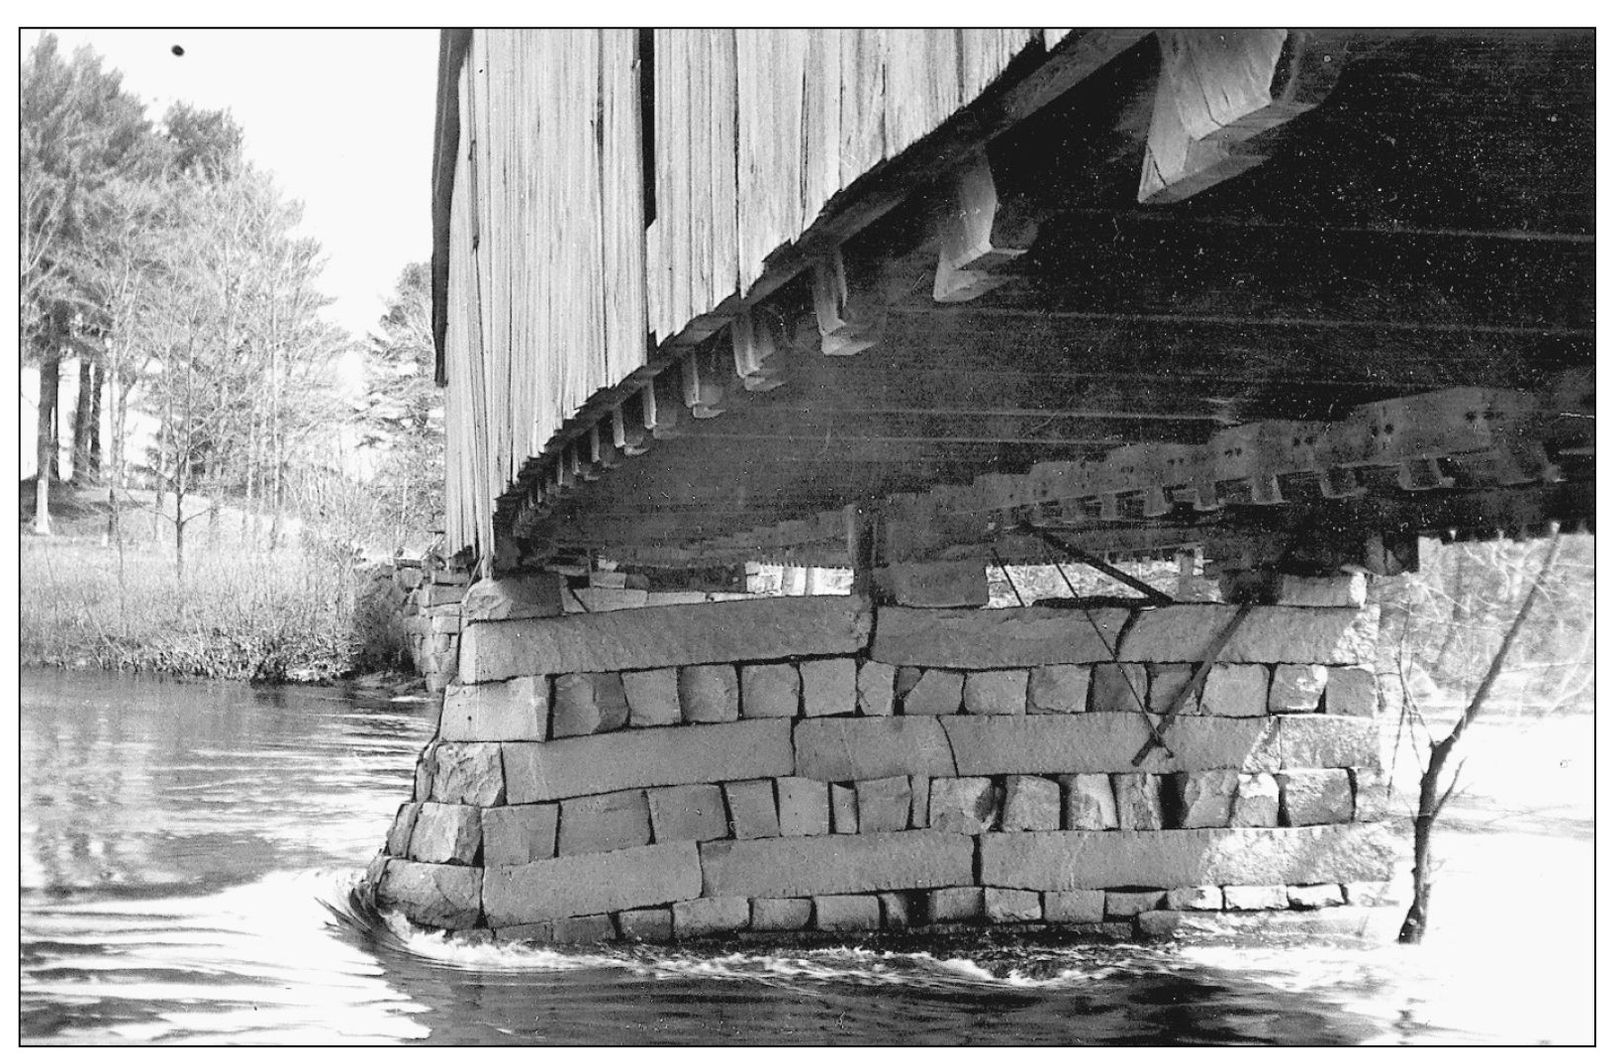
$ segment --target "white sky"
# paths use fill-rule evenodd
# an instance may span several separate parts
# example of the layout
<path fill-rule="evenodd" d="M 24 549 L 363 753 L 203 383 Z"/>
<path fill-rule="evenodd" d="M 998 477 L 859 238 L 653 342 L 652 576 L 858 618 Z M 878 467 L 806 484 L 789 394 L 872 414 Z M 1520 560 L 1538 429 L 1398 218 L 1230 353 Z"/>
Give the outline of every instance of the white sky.
<path fill-rule="evenodd" d="M 285 193 L 305 205 L 304 232 L 321 242 L 328 257 L 322 285 L 335 300 L 328 316 L 360 336 L 375 323 L 403 265 L 428 258 L 431 250 L 430 185 L 438 31 L 423 29 L 87 29 L 55 31 L 66 51 L 87 43 L 123 74 L 125 88 L 145 101 L 154 121 L 177 98 L 207 109 L 229 109 L 244 132 L 245 153 L 254 163 L 272 172 Z M 21 46 L 30 49 L 39 33 L 24 32 Z M 174 44 L 184 48 L 184 56 L 172 55 Z"/>

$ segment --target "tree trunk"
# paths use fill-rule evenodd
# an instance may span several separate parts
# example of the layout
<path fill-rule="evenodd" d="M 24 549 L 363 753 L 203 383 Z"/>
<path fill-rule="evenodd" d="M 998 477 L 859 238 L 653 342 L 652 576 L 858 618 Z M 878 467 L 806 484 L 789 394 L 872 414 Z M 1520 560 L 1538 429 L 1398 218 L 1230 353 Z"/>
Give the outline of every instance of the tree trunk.
<path fill-rule="evenodd" d="M 87 449 L 87 465 L 89 472 L 89 479 L 100 481 L 103 462 L 102 436 L 100 426 L 102 414 L 103 392 L 107 374 L 105 366 L 98 364 L 93 365 L 89 423 L 91 428 Z"/>
<path fill-rule="evenodd" d="M 1431 891 L 1430 848 L 1433 827 L 1438 816 L 1451 800 L 1461 773 L 1457 766 L 1448 787 L 1439 793 L 1439 788 L 1449 757 L 1469 727 L 1481 713 L 1543 586 L 1547 580 L 1560 550 L 1561 538 L 1555 535 L 1533 580 L 1469 702 L 1447 736 L 1431 743 L 1425 770 L 1421 777 L 1414 826 L 1413 898 L 1398 937 L 1400 944 L 1420 943 L 1426 932 Z"/>
<path fill-rule="evenodd" d="M 1437 786 L 1442 770 L 1442 760 L 1438 758 L 1437 748 L 1433 747 L 1426 771 L 1422 778 L 1414 828 L 1413 899 L 1400 930 L 1398 943 L 1415 944 L 1422 941 L 1426 931 L 1431 891 L 1430 860 L 1431 833 L 1437 810 Z"/>
<path fill-rule="evenodd" d="M 96 433 L 96 423 L 91 410 L 92 400 L 94 365 L 90 359 L 81 353 L 78 366 L 78 387 L 74 411 L 72 447 L 72 478 L 76 485 L 82 486 L 89 483 L 93 474 L 90 465 L 90 444 Z"/>
<path fill-rule="evenodd" d="M 60 356 L 59 331 L 54 320 L 47 325 L 46 338 L 47 346 L 43 348 L 39 371 L 39 390 L 37 432 L 36 510 L 33 530 L 39 534 L 49 534 L 51 530 L 49 489 L 51 480 L 56 476 L 57 439 L 56 422 L 60 373 Z"/>
<path fill-rule="evenodd" d="M 176 575 L 177 582 L 182 581 L 184 576 L 184 535 L 185 521 L 183 507 L 183 495 L 181 489 L 177 486 L 174 490 L 175 511 L 174 520 L 174 536 Z"/>

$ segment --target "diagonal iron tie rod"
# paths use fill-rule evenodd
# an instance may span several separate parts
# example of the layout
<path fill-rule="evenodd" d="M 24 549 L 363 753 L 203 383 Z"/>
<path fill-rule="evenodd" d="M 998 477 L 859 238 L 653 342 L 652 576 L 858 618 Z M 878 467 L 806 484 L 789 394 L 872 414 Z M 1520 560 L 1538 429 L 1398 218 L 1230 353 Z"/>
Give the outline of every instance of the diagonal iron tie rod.
<path fill-rule="evenodd" d="M 1032 534 L 1069 557 L 1081 562 L 1141 593 L 1156 605 L 1162 606 L 1175 604 L 1175 599 L 1150 585 L 1112 566 L 1105 561 L 1077 547 L 1045 529 L 1037 527 L 1023 521 L 1019 526 L 1020 530 Z"/>
<path fill-rule="evenodd" d="M 1219 656 L 1254 606 L 1248 603 L 1241 605 L 1208 646 L 1202 659 L 1190 678 L 1182 687 L 1155 728 L 1152 736 L 1132 759 L 1133 766 L 1139 766 L 1157 744 L 1167 748 L 1161 738 L 1176 720 L 1178 714 L 1192 696 L 1195 688 L 1202 683 Z"/>
<path fill-rule="evenodd" d="M 1120 659 L 1116 648 L 1100 628 L 1090 609 L 1083 607 L 1081 611 L 1088 621 L 1122 679 L 1144 719 L 1149 730 L 1151 743 L 1158 745 L 1171 757 L 1177 755 L 1163 738 L 1156 726 L 1155 719 L 1144 700 L 1133 686 Z M 1051 562 L 1073 598 L 1081 599 L 1079 593 L 1069 579 L 1061 563 Z"/>

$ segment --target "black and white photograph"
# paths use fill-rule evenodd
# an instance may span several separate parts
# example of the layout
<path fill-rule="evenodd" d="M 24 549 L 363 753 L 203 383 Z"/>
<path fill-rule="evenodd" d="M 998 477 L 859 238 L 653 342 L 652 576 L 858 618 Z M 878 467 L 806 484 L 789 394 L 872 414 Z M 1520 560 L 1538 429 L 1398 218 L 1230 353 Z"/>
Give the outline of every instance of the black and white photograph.
<path fill-rule="evenodd" d="M 18 1042 L 35 1046 L 1597 1046 L 1597 33 L 1590 10 L 1517 9 L 1531 25 L 1074 28 L 742 25 L 747 20 L 1049 21 L 1082 14 L 1050 8 L 558 9 L 479 6 L 399 11 L 422 25 L 253 25 L 277 10 L 35 9 L 18 32 Z M 558 17 L 700 25 L 525 26 Z"/>

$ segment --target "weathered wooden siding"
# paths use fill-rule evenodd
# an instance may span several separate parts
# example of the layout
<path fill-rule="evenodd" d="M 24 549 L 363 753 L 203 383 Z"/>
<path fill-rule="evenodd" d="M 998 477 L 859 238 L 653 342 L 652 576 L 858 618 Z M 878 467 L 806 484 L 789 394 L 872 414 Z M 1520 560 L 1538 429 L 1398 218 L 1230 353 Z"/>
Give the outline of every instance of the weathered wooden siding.
<path fill-rule="evenodd" d="M 618 382 L 646 360 L 641 142 L 635 31 L 631 30 L 474 31 L 459 79 L 462 129 L 453 191 L 447 340 L 447 533 L 451 551 L 473 543 L 490 554 L 494 499 L 508 489 L 518 470 L 592 393 Z"/>
<path fill-rule="evenodd" d="M 649 232 L 649 317 L 656 340 L 662 341 L 734 294 L 747 293 L 772 251 L 807 231 L 832 196 L 880 163 L 904 150 L 981 92 L 1040 31 L 1022 29 L 664 30 L 656 33 L 655 220 Z"/>
<path fill-rule="evenodd" d="M 652 174 L 643 173 L 643 127 L 635 30 L 474 30 L 459 78 L 461 132 L 452 198 L 446 335 L 448 545 L 453 552 L 471 544 L 490 555 L 495 499 L 509 489 L 519 470 L 595 392 L 619 384 L 648 361 L 648 334 L 661 343 L 760 280 L 768 255 L 805 232 L 836 193 L 921 138 L 985 88 L 1022 48 L 1043 38 L 1042 30 L 721 30 L 655 30 Z M 652 177 L 655 218 L 644 218 L 644 175 Z"/>

